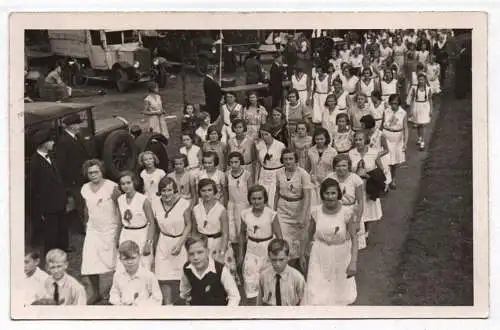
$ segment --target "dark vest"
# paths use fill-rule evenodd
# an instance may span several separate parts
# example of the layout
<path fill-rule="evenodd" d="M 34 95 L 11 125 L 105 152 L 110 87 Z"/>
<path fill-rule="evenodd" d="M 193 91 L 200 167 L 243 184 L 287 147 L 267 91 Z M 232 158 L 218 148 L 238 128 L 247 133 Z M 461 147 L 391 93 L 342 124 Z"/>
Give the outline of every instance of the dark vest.
<path fill-rule="evenodd" d="M 221 282 L 221 276 L 224 265 L 216 261 L 215 264 L 216 273 L 210 272 L 205 275 L 201 280 L 194 275 L 191 269 L 187 268 L 189 263 L 184 264 L 183 270 L 191 286 L 191 305 L 206 306 L 218 306 L 227 305 L 227 294 Z"/>

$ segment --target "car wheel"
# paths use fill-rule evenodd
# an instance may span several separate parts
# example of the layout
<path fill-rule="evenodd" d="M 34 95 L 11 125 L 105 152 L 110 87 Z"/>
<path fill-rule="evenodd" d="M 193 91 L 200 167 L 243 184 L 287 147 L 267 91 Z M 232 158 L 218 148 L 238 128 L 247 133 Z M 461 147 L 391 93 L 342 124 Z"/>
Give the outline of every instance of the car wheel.
<path fill-rule="evenodd" d="M 110 133 L 105 140 L 102 153 L 102 158 L 111 177 L 116 181 L 122 171 L 133 171 L 135 168 L 138 152 L 134 139 L 127 130 L 117 130 Z"/>
<path fill-rule="evenodd" d="M 139 152 L 152 151 L 158 158 L 160 163 L 159 167 L 168 173 L 169 167 L 167 148 L 168 142 L 167 138 L 161 134 L 152 132 L 145 132 L 140 135 L 135 141 L 136 145 L 138 148 Z"/>
<path fill-rule="evenodd" d="M 114 81 L 116 88 L 120 93 L 124 93 L 128 91 L 128 76 L 126 72 L 121 68 L 116 68 L 114 71 Z"/>

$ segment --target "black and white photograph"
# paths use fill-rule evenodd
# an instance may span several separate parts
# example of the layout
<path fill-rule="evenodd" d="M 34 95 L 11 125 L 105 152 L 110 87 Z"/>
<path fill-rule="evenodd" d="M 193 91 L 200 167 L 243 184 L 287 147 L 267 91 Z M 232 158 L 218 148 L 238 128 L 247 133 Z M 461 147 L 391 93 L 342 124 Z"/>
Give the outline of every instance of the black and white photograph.
<path fill-rule="evenodd" d="M 292 14 L 279 13 L 261 25 L 246 14 L 239 17 L 252 27 L 239 28 L 237 21 L 207 16 L 206 27 L 194 13 L 179 25 L 151 24 L 163 15 L 156 12 L 148 24 L 135 24 L 133 14 L 106 26 L 75 16 L 74 27 L 66 19 L 59 25 L 56 13 L 31 23 L 19 13 L 16 46 L 10 50 L 17 63 L 10 74 L 20 93 L 20 62 L 24 63 L 24 96 L 12 92 L 11 140 L 24 152 L 9 155 L 16 164 L 16 192 L 11 201 L 12 250 L 12 314 L 36 320 L 47 311 L 51 318 L 207 318 L 275 318 L 390 317 L 402 317 L 425 307 L 416 317 L 433 317 L 432 307 L 450 307 L 444 315 L 487 316 L 488 308 L 487 166 L 484 162 L 488 142 L 477 143 L 479 137 L 486 138 L 486 100 L 472 102 L 485 95 L 486 82 L 476 77 L 486 72 L 485 15 L 449 13 L 448 22 L 428 12 L 422 20 L 417 13 L 392 13 L 380 20 L 375 13 L 356 28 L 348 17 L 329 21 L 328 14 L 299 14 L 322 17 L 312 24 L 306 18 L 294 27 Z M 85 306 L 93 306 L 99 313 L 91 317 Z M 74 305 L 82 306 L 63 313 L 57 311 Z M 379 314 L 370 313 L 371 308 L 384 308 Z M 221 317 L 203 311 L 217 310 Z M 24 274 L 19 262 L 24 256 Z"/>

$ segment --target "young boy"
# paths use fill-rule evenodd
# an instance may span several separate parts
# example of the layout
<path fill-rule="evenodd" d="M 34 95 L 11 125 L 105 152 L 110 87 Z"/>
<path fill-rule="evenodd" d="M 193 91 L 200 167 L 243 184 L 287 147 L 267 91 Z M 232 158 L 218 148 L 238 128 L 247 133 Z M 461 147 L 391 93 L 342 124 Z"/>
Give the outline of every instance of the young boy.
<path fill-rule="evenodd" d="M 50 276 L 45 282 L 45 294 L 47 299 L 52 299 L 53 304 L 58 305 L 87 305 L 87 300 L 85 288 L 73 277 L 66 273 L 68 266 L 67 253 L 59 249 L 51 249 L 46 256 L 46 269 Z"/>
<path fill-rule="evenodd" d="M 25 282 L 24 280 L 25 296 L 25 307 L 34 303 L 34 302 L 44 298 L 45 294 L 44 283 L 48 280 L 49 276 L 47 273 L 39 268 L 40 260 L 40 255 L 38 251 L 28 248 L 25 251 L 24 264 Z"/>
<path fill-rule="evenodd" d="M 180 285 L 180 297 L 185 300 L 188 305 L 208 306 L 206 305 L 220 306 L 224 305 L 231 306 L 238 306 L 240 301 L 240 295 L 236 283 L 229 270 L 223 264 L 216 261 L 209 256 L 208 243 L 207 237 L 202 235 L 194 235 L 187 238 L 185 243 L 185 247 L 188 253 L 188 262 L 184 265 Z"/>
<path fill-rule="evenodd" d="M 304 295 L 305 281 L 304 277 L 299 271 L 288 265 L 289 257 L 289 245 L 285 240 L 276 238 L 271 241 L 268 246 L 268 255 L 272 266 L 262 271 L 259 282 L 259 294 L 257 298 L 257 305 L 268 306 L 295 306 L 299 305 Z"/>
<path fill-rule="evenodd" d="M 120 261 L 122 262 L 124 269 L 115 273 L 113 277 L 113 283 L 110 292 L 110 298 L 109 302 L 113 305 L 140 306 L 149 305 L 162 305 L 163 296 L 157 279 L 152 272 L 140 266 L 140 250 L 138 245 L 130 239 L 120 244 L 118 251 Z"/>

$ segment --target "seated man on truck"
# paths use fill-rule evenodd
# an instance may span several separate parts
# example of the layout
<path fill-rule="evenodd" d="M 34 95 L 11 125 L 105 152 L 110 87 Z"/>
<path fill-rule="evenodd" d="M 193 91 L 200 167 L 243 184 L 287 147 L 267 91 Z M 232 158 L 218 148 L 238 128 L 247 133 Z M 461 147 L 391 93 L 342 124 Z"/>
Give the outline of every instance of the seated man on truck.
<path fill-rule="evenodd" d="M 55 68 L 51 71 L 49 73 L 45 78 L 43 89 L 43 92 L 41 96 L 44 99 L 51 99 L 49 100 L 55 99 L 55 101 L 60 101 L 67 98 L 71 96 L 72 89 L 63 82 L 61 77 L 62 69 L 60 63 L 56 63 Z"/>

